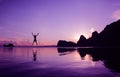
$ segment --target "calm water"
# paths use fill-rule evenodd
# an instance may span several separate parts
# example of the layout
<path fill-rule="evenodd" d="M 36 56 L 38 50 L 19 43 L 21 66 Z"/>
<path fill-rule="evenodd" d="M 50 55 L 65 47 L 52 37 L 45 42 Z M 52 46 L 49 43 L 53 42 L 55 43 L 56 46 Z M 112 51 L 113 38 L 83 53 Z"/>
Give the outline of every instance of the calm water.
<path fill-rule="evenodd" d="M 91 50 L 83 49 L 75 50 L 67 49 L 63 50 L 55 48 L 44 48 L 46 47 L 41 48 L 37 48 L 23 47 L 25 48 L 20 47 L 16 48 L 0 48 L 0 77 L 120 77 L 119 69 L 114 68 L 114 64 L 112 69 L 111 66 L 110 66 L 112 62 L 110 61 L 114 59 L 109 60 L 109 57 L 112 57 L 106 53 L 104 55 L 100 56 L 104 51 L 99 49 L 95 50 Z M 112 61 L 115 63 L 116 61 L 117 60 Z M 117 67 L 119 68 L 118 65 Z M 105 56 L 107 55 L 107 57 Z"/>

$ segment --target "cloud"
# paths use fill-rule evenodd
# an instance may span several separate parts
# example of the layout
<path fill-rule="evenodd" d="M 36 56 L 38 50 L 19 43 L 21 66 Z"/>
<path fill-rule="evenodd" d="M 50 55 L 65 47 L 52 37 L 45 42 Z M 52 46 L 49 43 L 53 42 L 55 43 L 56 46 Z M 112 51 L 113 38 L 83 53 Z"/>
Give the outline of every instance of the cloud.
<path fill-rule="evenodd" d="M 120 19 L 120 9 L 115 11 L 114 11 L 112 15 L 112 18 L 116 20 Z"/>

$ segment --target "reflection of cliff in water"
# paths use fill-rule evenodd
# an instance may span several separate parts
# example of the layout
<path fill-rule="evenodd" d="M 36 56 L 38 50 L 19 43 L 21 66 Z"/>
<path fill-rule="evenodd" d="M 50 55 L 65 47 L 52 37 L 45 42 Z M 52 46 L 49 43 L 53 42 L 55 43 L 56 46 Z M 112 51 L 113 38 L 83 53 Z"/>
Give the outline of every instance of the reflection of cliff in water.
<path fill-rule="evenodd" d="M 120 59 L 119 61 L 120 57 L 120 54 L 119 56 L 120 52 L 120 49 L 118 48 L 79 48 L 78 51 L 79 52 L 81 57 L 85 57 L 86 54 L 90 54 L 93 58 L 93 61 L 99 61 L 100 60 L 104 62 L 105 67 L 109 68 L 109 70 L 110 68 L 112 72 L 113 71 L 120 72 Z"/>
<path fill-rule="evenodd" d="M 77 49 L 73 48 L 57 48 L 57 50 L 60 56 L 69 54 Z"/>

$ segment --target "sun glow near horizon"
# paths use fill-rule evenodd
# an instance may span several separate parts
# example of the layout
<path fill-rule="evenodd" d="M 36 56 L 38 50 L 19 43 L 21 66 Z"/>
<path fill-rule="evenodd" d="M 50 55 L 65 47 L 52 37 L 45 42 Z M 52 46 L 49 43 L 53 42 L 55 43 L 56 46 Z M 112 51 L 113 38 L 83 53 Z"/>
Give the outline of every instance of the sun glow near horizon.
<path fill-rule="evenodd" d="M 85 39 L 87 39 L 92 36 L 88 33 L 86 32 L 83 33 L 73 33 L 72 38 L 74 42 L 77 42 L 82 34 L 83 35 L 87 38 Z"/>
<path fill-rule="evenodd" d="M 84 37 L 85 35 L 86 39 L 87 39 L 91 37 L 93 32 L 96 30 L 92 27 L 93 28 L 88 29 L 90 30 L 88 32 L 85 28 L 84 30 L 80 32 L 76 32 L 72 33 L 72 38 L 74 42 L 77 42 L 82 34 Z"/>

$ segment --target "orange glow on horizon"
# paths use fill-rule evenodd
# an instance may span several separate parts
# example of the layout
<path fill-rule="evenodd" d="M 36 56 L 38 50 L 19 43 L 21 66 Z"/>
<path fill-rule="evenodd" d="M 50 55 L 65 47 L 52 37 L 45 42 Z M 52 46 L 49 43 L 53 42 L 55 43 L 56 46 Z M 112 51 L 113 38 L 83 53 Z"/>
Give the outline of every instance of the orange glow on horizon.
<path fill-rule="evenodd" d="M 27 39 L 21 38 L 6 38 L 0 37 L 0 45 L 2 45 L 6 43 L 6 44 L 9 43 L 13 43 L 14 45 L 21 46 L 31 46 L 33 42 L 33 39 L 31 39 L 27 38 L 29 39 L 25 38 Z M 38 38 L 38 46 L 51 45 L 57 45 L 57 41 L 51 41 L 39 40 Z M 35 45 L 36 47 L 36 44 Z"/>

